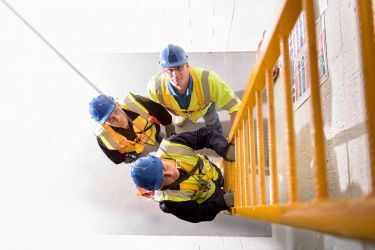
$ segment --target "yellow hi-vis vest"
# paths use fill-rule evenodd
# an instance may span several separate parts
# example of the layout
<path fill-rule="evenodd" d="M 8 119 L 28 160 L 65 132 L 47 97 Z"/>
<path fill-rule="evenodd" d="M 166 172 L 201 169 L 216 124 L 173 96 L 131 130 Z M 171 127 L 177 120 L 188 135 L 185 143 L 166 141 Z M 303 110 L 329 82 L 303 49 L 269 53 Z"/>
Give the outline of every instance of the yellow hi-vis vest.
<path fill-rule="evenodd" d="M 169 91 L 168 87 L 167 80 L 164 74 L 160 74 L 156 77 L 155 82 L 155 87 L 156 93 L 161 104 L 167 108 L 170 111 L 176 115 L 187 118 L 191 121 L 195 122 L 195 121 L 204 116 L 212 102 L 211 99 L 209 86 L 208 79 L 210 72 L 205 70 L 189 67 L 189 72 L 193 80 L 193 84 L 191 98 L 189 105 L 187 109 L 181 109 L 179 105 Z"/>
<path fill-rule="evenodd" d="M 190 177 L 179 184 L 180 190 L 159 190 L 155 191 L 154 199 L 157 201 L 163 201 L 167 200 L 172 201 L 183 201 L 194 200 L 199 204 L 205 202 L 215 192 L 216 186 L 213 181 L 218 180 L 219 174 L 208 159 L 203 154 L 196 154 L 192 148 L 178 143 L 174 143 L 164 139 L 161 143 L 155 155 L 162 159 L 170 159 L 175 161 L 177 166 L 181 167 L 185 170 L 190 173 Z"/>
<path fill-rule="evenodd" d="M 96 134 L 96 136 L 100 138 L 106 147 L 110 150 L 117 150 L 122 154 L 128 152 L 137 152 L 138 154 L 142 152 L 146 143 L 154 146 L 155 142 L 156 128 L 153 122 L 150 120 L 148 110 L 135 100 L 133 94 L 129 92 L 125 97 L 119 98 L 116 101 L 120 104 L 123 109 L 132 111 L 140 115 L 134 120 L 128 122 L 132 123 L 136 138 L 135 140 L 129 140 L 124 136 L 116 132 L 111 126 L 106 124 L 102 124 Z"/>

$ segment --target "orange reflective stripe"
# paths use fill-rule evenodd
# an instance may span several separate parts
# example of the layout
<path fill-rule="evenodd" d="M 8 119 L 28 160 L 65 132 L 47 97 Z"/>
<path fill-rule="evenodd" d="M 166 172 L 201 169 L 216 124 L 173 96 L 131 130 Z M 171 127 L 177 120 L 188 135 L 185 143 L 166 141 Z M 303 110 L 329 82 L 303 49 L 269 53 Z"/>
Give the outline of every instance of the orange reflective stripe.
<path fill-rule="evenodd" d="M 123 150 L 122 149 L 122 148 L 115 140 L 110 134 L 109 132 L 108 132 L 102 127 L 101 133 L 97 135 L 103 142 L 107 148 L 111 150 L 115 149 L 119 151 Z"/>
<path fill-rule="evenodd" d="M 123 153 L 127 152 L 134 151 L 134 145 L 136 143 L 128 140 L 123 136 L 119 134 L 110 127 L 109 125 L 104 124 L 101 126 L 103 126 L 105 133 L 106 133 L 110 136 L 106 136 L 106 138 L 107 140 L 111 138 L 114 139 L 109 141 L 111 145 L 121 153 L 123 154 Z M 128 148 L 132 148 L 133 150 L 127 150 Z"/>

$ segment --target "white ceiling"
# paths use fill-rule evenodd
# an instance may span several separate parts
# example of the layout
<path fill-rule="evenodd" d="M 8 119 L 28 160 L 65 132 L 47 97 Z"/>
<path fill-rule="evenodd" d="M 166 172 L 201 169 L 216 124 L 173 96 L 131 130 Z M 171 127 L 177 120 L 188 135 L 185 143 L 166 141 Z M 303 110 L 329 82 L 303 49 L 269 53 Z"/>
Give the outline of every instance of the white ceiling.
<path fill-rule="evenodd" d="M 8 3 L 54 46 L 61 51 L 66 52 L 94 53 L 109 52 L 157 52 L 169 43 L 176 43 L 191 52 L 244 51 L 255 51 L 264 29 L 269 29 L 278 15 L 280 6 L 283 1 L 277 0 L 125 0 L 7 0 Z"/>

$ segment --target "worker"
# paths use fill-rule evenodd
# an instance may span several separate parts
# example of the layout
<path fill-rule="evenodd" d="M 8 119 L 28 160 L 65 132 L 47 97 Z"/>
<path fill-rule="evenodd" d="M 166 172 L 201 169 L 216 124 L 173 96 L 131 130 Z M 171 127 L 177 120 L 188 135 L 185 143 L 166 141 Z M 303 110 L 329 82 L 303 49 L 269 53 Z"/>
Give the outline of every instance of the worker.
<path fill-rule="evenodd" d="M 233 192 L 224 192 L 223 187 L 224 181 L 220 169 L 203 154 L 197 154 L 193 151 L 201 149 L 205 147 L 212 149 L 219 155 L 223 157 L 227 160 L 234 160 L 234 145 L 229 143 L 221 134 L 209 128 L 203 127 L 196 131 L 180 133 L 162 141 L 158 150 L 155 154 L 140 158 L 134 162 L 131 168 L 131 176 L 136 185 L 150 191 L 154 190 L 154 200 L 159 202 L 159 206 L 162 211 L 166 213 L 170 213 L 183 220 L 194 223 L 213 220 L 220 211 L 225 210 L 233 206 L 234 198 Z"/>
<path fill-rule="evenodd" d="M 181 127 L 189 120 L 195 123 L 199 118 L 203 117 L 206 126 L 222 133 L 222 126 L 215 108 L 216 104 L 220 108 L 227 110 L 230 115 L 230 120 L 233 123 L 241 102 L 234 92 L 215 72 L 190 66 L 188 62 L 188 57 L 183 49 L 176 45 L 170 44 L 161 51 L 159 64 L 163 68 L 161 72 L 152 77 L 147 87 L 148 93 L 151 99 L 160 103 L 176 116 L 177 120 L 175 124 Z"/>
<path fill-rule="evenodd" d="M 139 156 L 146 155 L 151 151 L 155 151 L 162 139 L 160 131 L 160 125 L 165 126 L 165 132 L 168 137 L 175 132 L 174 126 L 172 122 L 172 118 L 168 111 L 161 105 L 143 96 L 133 94 L 129 92 L 126 96 L 121 97 L 115 100 L 112 96 L 100 95 L 92 99 L 89 105 L 89 110 L 92 118 L 100 124 L 98 130 L 95 134 L 100 147 L 109 159 L 116 164 L 134 162 Z"/>

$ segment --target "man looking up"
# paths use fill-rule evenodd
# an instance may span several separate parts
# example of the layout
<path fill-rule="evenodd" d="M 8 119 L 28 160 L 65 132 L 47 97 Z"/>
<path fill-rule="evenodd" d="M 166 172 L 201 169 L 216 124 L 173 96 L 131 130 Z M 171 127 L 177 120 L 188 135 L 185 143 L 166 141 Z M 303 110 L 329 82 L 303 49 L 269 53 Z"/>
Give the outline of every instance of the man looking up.
<path fill-rule="evenodd" d="M 220 108 L 227 110 L 230 116 L 232 124 L 239 109 L 241 102 L 234 92 L 215 72 L 190 66 L 188 62 L 188 57 L 183 49 L 176 45 L 170 44 L 161 51 L 159 63 L 163 71 L 152 77 L 148 85 L 147 90 L 151 99 L 162 104 L 172 113 L 177 116 L 177 122 L 174 123 L 181 127 L 189 120 L 195 123 L 199 118 L 203 117 L 206 127 L 207 127 L 222 133 L 222 126 L 215 108 L 216 104 Z"/>
<path fill-rule="evenodd" d="M 163 106 L 145 97 L 133 94 L 129 92 L 128 94 L 115 100 L 112 96 L 100 95 L 92 99 L 89 105 L 89 110 L 92 118 L 100 124 L 96 134 L 97 141 L 100 147 L 109 159 L 116 164 L 124 163 L 129 163 L 135 160 L 140 156 L 147 155 L 148 153 L 157 149 L 162 139 L 160 132 L 160 125 L 165 126 L 165 130 L 168 137 L 175 132 L 171 116 Z"/>
<path fill-rule="evenodd" d="M 170 213 L 183 220 L 195 223 L 203 221 L 210 221 L 214 219 L 219 212 L 233 206 L 234 202 L 234 194 L 223 190 L 224 181 L 220 169 L 204 155 L 195 153 L 194 150 L 202 149 L 206 147 L 212 149 L 219 155 L 228 160 L 234 161 L 235 157 L 234 145 L 229 143 L 226 138 L 216 131 L 203 127 L 196 131 L 180 133 L 162 141 L 158 150 L 154 156 L 141 157 L 131 166 L 131 175 L 136 186 L 151 191 L 155 191 L 153 196 L 154 200 L 159 202 L 159 206 L 162 211 L 166 213 Z"/>

